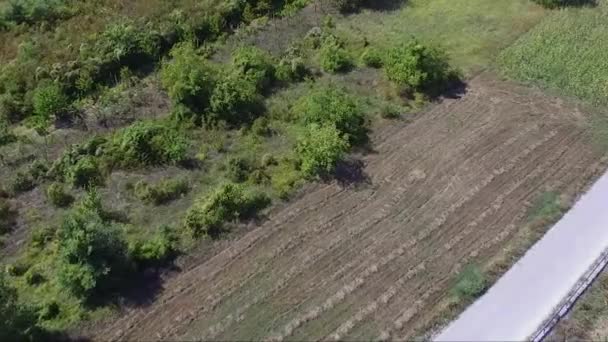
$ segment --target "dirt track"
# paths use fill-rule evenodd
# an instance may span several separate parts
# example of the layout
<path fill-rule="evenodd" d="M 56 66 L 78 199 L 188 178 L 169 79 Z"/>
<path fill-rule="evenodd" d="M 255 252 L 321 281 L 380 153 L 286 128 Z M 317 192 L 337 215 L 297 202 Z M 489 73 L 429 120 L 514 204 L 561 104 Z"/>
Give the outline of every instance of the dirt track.
<path fill-rule="evenodd" d="M 328 184 L 315 185 L 300 198 L 272 215 L 269 221 L 245 235 L 211 259 L 167 281 L 164 291 L 152 305 L 134 309 L 96 334 L 96 339 L 163 340 L 291 340 L 409 338 L 412 332 L 440 314 L 439 302 L 446 297 L 460 266 L 471 260 L 486 260 L 500 252 L 523 223 L 530 203 L 546 189 L 570 194 L 580 190 L 599 169 L 600 159 L 590 146 L 584 118 L 577 108 L 529 89 L 497 81 L 490 75 L 481 75 L 470 82 L 467 94 L 460 99 L 446 99 L 412 122 L 388 125 L 374 132 L 374 152 L 364 158 L 369 184 L 352 187 Z"/>

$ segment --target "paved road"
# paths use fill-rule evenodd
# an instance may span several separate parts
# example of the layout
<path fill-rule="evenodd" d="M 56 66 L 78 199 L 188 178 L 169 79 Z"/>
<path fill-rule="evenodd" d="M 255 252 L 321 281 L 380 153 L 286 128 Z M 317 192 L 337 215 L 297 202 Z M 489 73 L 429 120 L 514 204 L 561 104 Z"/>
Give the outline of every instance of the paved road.
<path fill-rule="evenodd" d="M 522 341 L 530 338 L 546 319 L 550 318 L 559 304 L 568 296 L 579 280 L 608 247 L 608 173 L 600 178 L 585 195 L 583 195 L 570 211 L 507 272 L 503 275 L 489 291 L 474 303 L 434 339 L 438 341 Z"/>

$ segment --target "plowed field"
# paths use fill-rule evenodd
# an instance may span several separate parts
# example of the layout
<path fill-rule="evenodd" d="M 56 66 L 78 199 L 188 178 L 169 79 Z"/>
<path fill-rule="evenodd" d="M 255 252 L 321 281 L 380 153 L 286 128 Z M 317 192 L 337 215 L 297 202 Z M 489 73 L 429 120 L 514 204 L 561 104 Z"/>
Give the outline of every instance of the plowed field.
<path fill-rule="evenodd" d="M 483 74 L 470 81 L 466 92 L 461 98 L 445 99 L 409 123 L 397 121 L 375 129 L 372 140 L 375 152 L 363 157 L 367 182 L 354 187 L 336 183 L 314 185 L 288 205 L 272 213 L 268 221 L 244 235 L 225 249 L 206 261 L 169 279 L 160 295 L 151 305 L 132 309 L 119 319 L 97 331 L 96 339 L 153 340 L 317 340 L 338 339 L 411 338 L 414 331 L 442 314 L 442 299 L 447 296 L 460 267 L 470 261 L 483 262 L 495 256 L 511 243 L 512 238 L 525 223 L 528 209 L 538 195 L 548 190 L 571 194 L 582 189 L 600 168 L 600 157 L 591 146 L 585 115 L 575 106 L 533 90 L 502 81 L 489 74 Z"/>

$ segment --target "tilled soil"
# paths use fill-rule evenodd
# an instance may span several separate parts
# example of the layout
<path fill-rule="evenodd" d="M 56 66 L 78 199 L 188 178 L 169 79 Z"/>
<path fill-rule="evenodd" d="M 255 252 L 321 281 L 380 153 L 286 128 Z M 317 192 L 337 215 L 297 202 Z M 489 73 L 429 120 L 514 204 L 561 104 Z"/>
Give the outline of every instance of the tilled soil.
<path fill-rule="evenodd" d="M 497 80 L 493 75 L 483 74 L 470 81 L 466 93 L 460 98 L 444 99 L 412 122 L 396 121 L 375 130 L 372 141 L 375 152 L 363 156 L 367 181 L 357 186 L 345 186 L 337 182 L 312 186 L 304 195 L 271 215 L 269 220 L 240 238 L 211 258 L 167 281 L 162 292 L 151 305 L 129 309 L 125 315 L 93 333 L 95 340 L 315 340 L 408 339 L 418 329 L 442 314 L 442 305 L 461 266 L 472 261 L 483 263 L 501 252 L 524 225 L 530 204 L 544 191 L 574 193 L 583 189 L 602 167 L 601 157 L 591 145 L 585 117 L 577 107 L 527 88 Z"/>

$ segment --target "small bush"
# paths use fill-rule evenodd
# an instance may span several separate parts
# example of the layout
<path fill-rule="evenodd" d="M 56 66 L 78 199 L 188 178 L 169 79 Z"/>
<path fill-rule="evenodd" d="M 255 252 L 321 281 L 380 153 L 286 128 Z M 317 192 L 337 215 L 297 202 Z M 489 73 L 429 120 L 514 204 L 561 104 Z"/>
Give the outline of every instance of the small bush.
<path fill-rule="evenodd" d="M 0 21 L 6 22 L 5 23 L 6 28 L 9 24 L 23 24 L 32 25 L 43 22 L 53 22 L 57 20 L 67 18 L 72 12 L 65 0 L 13 0 L 8 2 L 4 10 L 0 14 Z"/>
<path fill-rule="evenodd" d="M 156 184 L 151 185 L 143 181 L 137 182 L 134 187 L 134 192 L 137 197 L 144 202 L 156 205 L 160 205 L 165 204 L 178 198 L 187 193 L 190 189 L 188 182 L 184 179 L 171 179 L 167 180 L 164 180 Z"/>
<path fill-rule="evenodd" d="M 452 291 L 457 298 L 461 300 L 471 300 L 477 298 L 485 292 L 487 285 L 487 281 L 480 269 L 473 265 L 467 265 L 460 273 L 456 284 Z"/>
<path fill-rule="evenodd" d="M 284 82 L 296 82 L 301 81 L 305 79 L 305 77 L 309 75 L 309 71 L 302 57 L 299 49 L 295 48 L 290 48 L 280 59 L 276 68 L 275 72 L 275 76 L 277 80 Z"/>
<path fill-rule="evenodd" d="M 407 90 L 427 92 L 437 92 L 443 90 L 449 81 L 457 77 L 456 72 L 449 66 L 447 57 L 443 51 L 439 49 L 428 47 L 414 40 L 408 43 L 389 50 L 385 62 L 385 71 L 388 79 L 396 83 Z"/>
<path fill-rule="evenodd" d="M 34 92 L 33 101 L 34 114 L 37 116 L 42 118 L 47 121 L 53 118 L 59 118 L 63 117 L 68 113 L 70 102 L 68 97 L 64 93 L 60 86 L 54 83 L 49 83 L 38 87 Z"/>
<path fill-rule="evenodd" d="M 225 77 L 218 83 L 211 98 L 211 109 L 214 121 L 220 120 L 224 121 L 230 125 L 235 126 L 251 121 L 257 117 L 262 111 L 263 103 L 263 99 L 259 93 L 255 83 L 251 79 L 233 74 Z"/>
<path fill-rule="evenodd" d="M 60 307 L 59 305 L 56 301 L 52 300 L 54 301 L 45 302 L 42 306 L 38 311 L 39 319 L 44 321 L 46 320 L 50 320 L 58 316 L 60 312 Z"/>
<path fill-rule="evenodd" d="M 109 145 L 105 152 L 104 158 L 110 160 L 113 165 L 117 165 L 123 167 L 128 167 L 165 164 L 176 164 L 185 160 L 187 156 L 188 142 L 186 138 L 176 129 L 166 126 L 159 122 L 145 121 L 140 121 L 115 133 L 109 143 Z"/>
<path fill-rule="evenodd" d="M 202 56 L 198 55 L 193 45 L 189 43 L 183 43 L 175 46 L 170 53 L 172 59 L 164 63 L 161 72 L 161 78 L 163 85 L 168 92 L 172 100 L 177 104 L 184 104 L 190 109 L 196 111 L 202 111 L 209 107 L 209 103 L 215 82 L 213 69 L 209 64 Z"/>
<path fill-rule="evenodd" d="M 188 211 L 185 222 L 185 227 L 193 237 L 200 237 L 206 235 L 213 237 L 217 236 L 223 231 L 225 223 L 252 215 L 267 206 L 270 202 L 269 198 L 263 194 L 252 192 L 246 192 L 244 186 L 231 183 L 227 183 L 219 187 L 212 193 L 208 197 L 199 199 Z"/>
<path fill-rule="evenodd" d="M 366 120 L 356 98 L 345 91 L 345 90 L 332 86 L 320 87 L 314 90 L 309 94 L 299 99 L 292 109 L 295 115 L 301 118 L 305 125 L 313 123 L 321 125 L 331 124 L 335 126 L 341 134 L 346 135 L 349 141 L 354 144 L 364 142 L 367 138 Z"/>
<path fill-rule="evenodd" d="M 310 177 L 327 175 L 333 172 L 337 164 L 343 157 L 349 149 L 349 142 L 339 130 L 333 125 L 328 124 L 324 126 L 320 126 L 317 124 L 311 124 L 306 127 L 303 133 L 299 138 L 296 147 L 296 152 L 301 161 L 301 169 L 304 174 Z"/>
<path fill-rule="evenodd" d="M 365 49 L 361 56 L 361 61 L 363 65 L 373 68 L 381 68 L 383 65 L 383 59 L 381 54 L 379 50 L 372 48 L 369 48 Z"/>
<path fill-rule="evenodd" d="M 242 157 L 232 157 L 227 160 L 225 168 L 226 168 L 226 174 L 227 178 L 234 182 L 240 183 L 246 181 L 253 168 L 250 161 Z"/>
<path fill-rule="evenodd" d="M 67 169 L 65 176 L 67 181 L 74 186 L 79 187 L 84 187 L 100 185 L 103 183 L 103 176 L 98 162 L 96 158 L 91 156 L 83 156 Z"/>
<path fill-rule="evenodd" d="M 0 235 L 5 234 L 11 231 L 15 225 L 15 221 L 17 213 L 12 207 L 8 201 L 0 197 Z"/>
<path fill-rule="evenodd" d="M 9 191 L 13 193 L 13 194 L 17 194 L 29 191 L 36 187 L 36 183 L 32 176 L 28 172 L 19 171 L 9 180 Z"/>
<path fill-rule="evenodd" d="M 16 136 L 13 134 L 10 128 L 8 120 L 1 115 L 1 112 L 0 114 L 0 147 L 14 142 L 17 140 Z"/>
<path fill-rule="evenodd" d="M 157 266 L 162 264 L 174 256 L 177 250 L 177 238 L 171 227 L 163 226 L 160 231 L 156 233 L 150 238 L 146 240 L 138 240 L 129 244 L 129 253 L 140 269 L 151 266 Z"/>
<path fill-rule="evenodd" d="M 46 281 L 45 277 L 44 277 L 38 269 L 34 267 L 32 267 L 25 273 L 24 278 L 27 284 L 30 285 L 34 285 L 32 286 L 38 285 Z"/>
<path fill-rule="evenodd" d="M 274 80 L 275 75 L 274 62 L 271 56 L 267 53 L 255 47 L 250 46 L 246 47 L 241 47 L 234 51 L 231 63 L 231 71 L 240 77 L 246 78 L 256 85 L 258 91 L 263 91 L 268 89 Z"/>
<path fill-rule="evenodd" d="M 344 72 L 349 70 L 353 64 L 350 56 L 339 41 L 333 36 L 328 36 L 323 41 L 320 52 L 320 63 L 324 71 L 332 73 Z"/>
<path fill-rule="evenodd" d="M 27 341 L 44 340 L 43 336 L 43 330 L 38 327 L 36 313 L 32 308 L 24 305 L 18 301 L 18 295 L 16 290 L 9 286 L 8 282 L 5 278 L 4 272 L 0 272 L 0 340 L 5 341 Z"/>
<path fill-rule="evenodd" d="M 70 206 L 74 202 L 74 197 L 65 191 L 64 187 L 59 183 L 52 183 L 46 190 L 47 199 L 48 199 L 50 203 L 56 207 L 61 207 L 61 208 Z"/>

